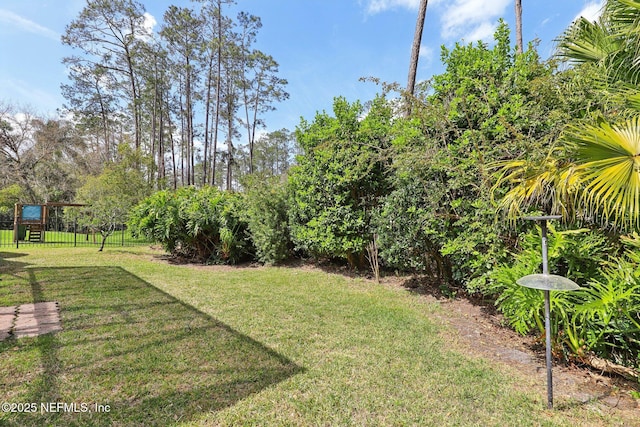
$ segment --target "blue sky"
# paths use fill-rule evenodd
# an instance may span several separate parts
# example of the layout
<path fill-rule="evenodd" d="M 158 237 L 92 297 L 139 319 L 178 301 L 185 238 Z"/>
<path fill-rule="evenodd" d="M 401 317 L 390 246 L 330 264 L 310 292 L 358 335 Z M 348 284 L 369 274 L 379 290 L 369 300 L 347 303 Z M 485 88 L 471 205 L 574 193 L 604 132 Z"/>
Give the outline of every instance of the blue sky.
<path fill-rule="evenodd" d="M 376 77 L 384 81 L 406 84 L 408 66 L 419 0 L 238 0 L 235 10 L 243 10 L 261 17 L 263 26 L 258 36 L 257 47 L 274 57 L 280 63 L 280 75 L 288 80 L 289 99 L 277 105 L 277 110 L 265 117 L 269 131 L 284 128 L 294 129 L 302 117 L 312 121 L 316 111 L 330 111 L 334 96 L 344 96 L 350 101 L 372 99 L 379 90 L 374 83 L 359 82 L 359 77 Z M 73 52 L 59 42 L 65 26 L 77 17 L 86 0 L 0 0 L 0 100 L 30 107 L 40 114 L 53 115 L 63 102 L 59 87 L 66 79 L 66 71 L 60 60 Z M 457 41 L 474 41 L 480 39 L 490 42 L 499 18 L 504 18 L 511 28 L 515 28 L 513 0 L 429 0 L 417 79 L 422 80 L 444 71 L 439 58 L 441 45 L 451 46 Z M 525 43 L 534 39 L 540 39 L 539 51 L 544 59 L 554 52 L 554 40 L 580 14 L 594 19 L 602 5 L 602 0 L 523 0 L 523 28 Z M 163 13 L 170 4 L 189 6 L 190 0 L 141 0 L 150 15 L 150 22 L 161 22 Z"/>

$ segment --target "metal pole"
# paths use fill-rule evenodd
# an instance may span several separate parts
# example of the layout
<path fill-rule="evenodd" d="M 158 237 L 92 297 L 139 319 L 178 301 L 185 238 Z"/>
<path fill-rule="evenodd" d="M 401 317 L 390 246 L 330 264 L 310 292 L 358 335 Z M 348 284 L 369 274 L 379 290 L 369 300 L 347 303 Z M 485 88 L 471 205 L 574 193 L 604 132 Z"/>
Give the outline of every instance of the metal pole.
<path fill-rule="evenodd" d="M 548 409 L 553 409 L 553 396 L 552 373 L 551 344 L 550 304 L 550 290 L 544 290 L 545 304 L 545 324 L 546 346 L 546 358 L 547 380 L 547 403 Z M 543 270 L 543 274 L 548 274 L 548 256 L 547 233 L 547 227 L 546 220 L 541 220 L 542 240 L 542 248 Z"/>

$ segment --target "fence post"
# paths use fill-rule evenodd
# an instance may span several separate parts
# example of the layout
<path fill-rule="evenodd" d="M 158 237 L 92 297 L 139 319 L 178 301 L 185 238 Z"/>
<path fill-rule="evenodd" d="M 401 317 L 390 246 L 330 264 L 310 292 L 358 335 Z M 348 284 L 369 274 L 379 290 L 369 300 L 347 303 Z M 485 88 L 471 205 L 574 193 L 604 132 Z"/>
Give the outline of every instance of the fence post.
<path fill-rule="evenodd" d="M 125 245 L 125 224 L 122 224 L 122 247 L 126 246 Z"/>
<path fill-rule="evenodd" d="M 77 247 L 77 219 L 74 219 L 74 247 Z"/>
<path fill-rule="evenodd" d="M 16 249 L 19 249 L 19 226 L 18 215 L 21 213 L 21 209 L 19 208 L 20 204 L 15 204 L 14 209 L 14 236 L 16 243 Z"/>

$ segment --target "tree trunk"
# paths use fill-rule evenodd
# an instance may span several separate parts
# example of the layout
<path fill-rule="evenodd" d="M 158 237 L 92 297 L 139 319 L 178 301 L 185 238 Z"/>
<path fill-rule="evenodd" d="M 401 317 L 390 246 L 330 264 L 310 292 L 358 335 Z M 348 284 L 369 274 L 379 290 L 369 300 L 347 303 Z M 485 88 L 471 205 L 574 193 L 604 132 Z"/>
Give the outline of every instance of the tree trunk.
<path fill-rule="evenodd" d="M 127 45 L 125 45 L 125 57 L 127 61 L 128 72 L 130 83 L 132 102 L 132 109 L 134 121 L 134 137 L 135 139 L 134 144 L 136 153 L 139 153 L 141 146 L 141 137 L 140 102 L 138 92 L 132 55 Z M 139 166 L 137 159 L 136 161 L 136 166 Z"/>
<path fill-rule="evenodd" d="M 98 251 L 101 252 L 102 252 L 105 246 L 108 235 L 106 234 L 102 234 L 102 240 L 101 245 Z"/>
<path fill-rule="evenodd" d="M 222 50 L 223 38 L 222 23 L 221 4 L 218 2 L 218 24 L 217 67 L 216 96 L 216 110 L 214 128 L 213 144 L 211 157 L 212 167 L 211 185 L 215 187 L 216 171 L 216 160 L 218 137 L 218 128 L 220 121 L 221 91 L 222 67 Z"/>
<path fill-rule="evenodd" d="M 214 53 L 211 53 L 208 64 L 206 89 L 205 112 L 204 134 L 203 165 L 203 170 L 202 185 L 204 186 L 208 184 L 208 163 L 209 159 L 208 155 L 210 149 L 209 144 L 210 134 L 209 136 L 210 118 L 210 113 L 212 100 L 213 70 Z"/>
<path fill-rule="evenodd" d="M 191 70 L 190 59 L 187 56 L 186 61 L 185 105 L 186 121 L 187 142 L 188 164 L 188 183 L 191 185 L 195 185 L 195 154 L 193 122 L 193 116 Z"/>
<path fill-rule="evenodd" d="M 170 114 L 172 113 L 168 110 L 167 113 L 167 117 L 169 129 L 169 135 L 171 146 L 172 165 L 173 179 L 173 189 L 176 190 L 177 188 L 177 167 L 176 163 L 175 142 L 173 136 L 173 127 Z"/>
<path fill-rule="evenodd" d="M 413 96 L 415 91 L 415 86 L 420 49 L 426 14 L 428 0 L 421 0 L 418 13 L 412 48 L 409 70 L 407 88 L 407 93 L 409 96 Z M 406 116 L 409 116 L 411 112 L 411 102 L 409 99 L 406 111 Z"/>
<path fill-rule="evenodd" d="M 515 0 L 515 9 L 516 29 L 516 33 L 517 53 L 523 53 L 523 47 L 522 24 L 522 5 L 521 0 Z"/>

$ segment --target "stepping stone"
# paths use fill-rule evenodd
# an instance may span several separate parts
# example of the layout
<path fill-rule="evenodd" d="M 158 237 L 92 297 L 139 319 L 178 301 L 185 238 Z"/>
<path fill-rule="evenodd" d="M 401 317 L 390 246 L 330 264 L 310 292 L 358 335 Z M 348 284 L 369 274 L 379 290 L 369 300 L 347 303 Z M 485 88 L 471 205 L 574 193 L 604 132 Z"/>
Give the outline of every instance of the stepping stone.
<path fill-rule="evenodd" d="M 36 336 L 48 333 L 62 330 L 59 312 L 59 306 L 57 302 L 40 302 L 42 303 L 24 304 L 17 308 L 17 316 L 14 323 L 13 330 L 14 337 L 23 337 Z"/>
<path fill-rule="evenodd" d="M 18 307 L 19 314 L 40 313 L 58 312 L 59 308 L 57 302 L 42 302 L 38 303 L 25 304 L 21 305 Z"/>
<path fill-rule="evenodd" d="M 41 303 L 24 304 L 17 307 L 0 307 L 0 340 L 4 340 L 13 334 L 16 337 L 23 337 L 36 336 L 48 333 L 62 330 L 60 319 L 59 306 L 58 302 L 39 302 Z"/>
<path fill-rule="evenodd" d="M 15 306 L 11 306 L 9 307 L 0 307 L 0 315 L 11 315 L 15 316 L 17 307 Z"/>
<path fill-rule="evenodd" d="M 16 315 L 16 307 L 14 306 L 12 307 L 0 307 L 0 340 L 3 340 L 9 337 L 13 326 L 14 319 Z"/>

